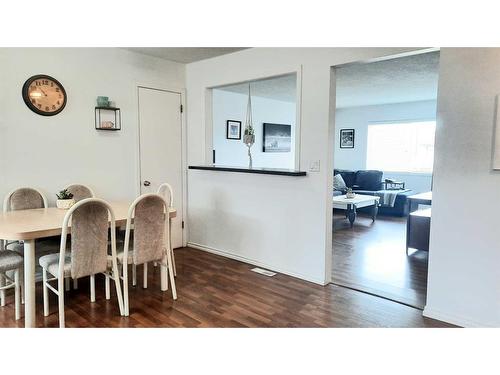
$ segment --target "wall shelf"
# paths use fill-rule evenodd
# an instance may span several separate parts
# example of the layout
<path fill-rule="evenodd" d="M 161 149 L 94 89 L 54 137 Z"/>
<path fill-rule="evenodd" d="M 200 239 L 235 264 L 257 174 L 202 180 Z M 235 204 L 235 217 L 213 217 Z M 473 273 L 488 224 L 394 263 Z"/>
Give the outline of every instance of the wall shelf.
<path fill-rule="evenodd" d="M 114 131 L 121 130 L 121 115 L 120 108 L 112 107 L 104 107 L 96 106 L 95 109 L 95 129 L 97 130 Z"/>
<path fill-rule="evenodd" d="M 260 174 L 273 175 L 290 176 L 297 177 L 302 176 L 306 176 L 307 172 L 303 171 L 288 169 L 261 168 L 253 168 L 237 167 L 214 165 L 196 165 L 192 166 L 189 166 L 188 169 L 199 170 L 217 171 L 230 172 L 245 173 Z"/>

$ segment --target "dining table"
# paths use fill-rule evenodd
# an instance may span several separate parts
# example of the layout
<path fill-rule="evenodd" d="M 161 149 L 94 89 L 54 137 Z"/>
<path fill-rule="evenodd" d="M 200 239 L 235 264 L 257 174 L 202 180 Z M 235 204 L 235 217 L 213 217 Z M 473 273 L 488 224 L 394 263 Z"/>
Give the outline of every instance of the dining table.
<path fill-rule="evenodd" d="M 60 235 L 62 231 L 62 226 L 64 217 L 67 211 L 53 207 L 48 208 L 34 209 L 11 211 L 0 213 L 0 240 L 15 241 L 23 241 L 24 256 L 24 272 L 25 328 L 36 327 L 36 306 L 35 297 L 36 293 L 35 256 L 36 253 L 35 240 Z M 128 212 L 132 201 L 116 201 L 114 202 L 109 202 L 115 216 L 115 223 L 117 227 L 125 225 L 128 217 Z M 168 275 L 166 267 L 161 267 L 161 290 L 164 291 L 168 289 Z M 169 220 L 175 217 L 177 212 L 175 208 L 169 208 Z M 171 246 L 169 238 L 166 242 L 167 247 Z M 175 294 L 175 284 L 171 286 Z"/>

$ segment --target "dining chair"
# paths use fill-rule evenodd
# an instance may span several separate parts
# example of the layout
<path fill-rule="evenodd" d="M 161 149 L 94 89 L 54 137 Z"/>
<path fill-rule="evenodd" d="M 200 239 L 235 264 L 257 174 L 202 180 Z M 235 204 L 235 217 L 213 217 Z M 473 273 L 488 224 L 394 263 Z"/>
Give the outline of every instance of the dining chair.
<path fill-rule="evenodd" d="M 94 198 L 95 196 L 93 190 L 89 187 L 85 185 L 81 184 L 71 184 L 66 187 L 66 188 L 72 195 L 73 193 L 73 198 L 75 202 L 79 202 L 81 200 L 88 198 Z"/>
<path fill-rule="evenodd" d="M 174 200 L 173 190 L 170 184 L 166 183 L 162 183 L 158 188 L 157 193 L 165 199 L 169 208 L 173 208 Z M 172 232 L 171 227 L 172 221 L 168 215 L 168 238 L 169 244 L 172 254 L 172 260 L 174 272 L 174 276 L 177 276 L 176 267 L 175 257 L 175 253 L 172 244 Z"/>
<path fill-rule="evenodd" d="M 85 185 L 81 184 L 71 184 L 66 187 L 66 188 L 72 195 L 73 193 L 73 199 L 77 202 L 87 198 L 94 198 L 95 196 L 93 190 L 89 187 Z M 76 278 L 74 279 L 73 280 L 73 287 L 75 290 L 78 289 L 78 279 Z M 66 285 L 66 289 L 68 290 L 69 289 L 68 285 Z"/>
<path fill-rule="evenodd" d="M 15 302 L 15 319 L 20 320 L 21 291 L 20 293 L 20 276 L 23 264 L 23 257 L 18 252 L 10 250 L 0 251 L 0 274 L 5 282 L 0 286 L 0 290 L 3 292 L 7 289 L 14 288 Z M 3 293 L 1 298 L 2 298 L 1 306 L 5 306 L 5 294 Z M 13 275 L 13 279 L 8 273 L 10 270 Z"/>
<path fill-rule="evenodd" d="M 115 283 L 120 315 L 124 315 L 123 300 L 120 283 L 117 261 L 115 229 L 115 217 L 111 207 L 105 200 L 94 198 L 88 198 L 80 201 L 70 208 L 63 219 L 61 241 L 59 254 L 51 254 L 40 258 L 40 265 L 42 266 L 44 311 L 44 316 L 49 316 L 49 304 L 48 291 L 50 290 L 58 296 L 59 316 L 60 327 L 65 327 L 64 300 L 64 279 L 68 277 L 73 279 L 90 276 L 90 296 L 91 302 L 95 302 L 95 275 L 101 273 L 106 276 L 106 299 L 110 299 L 109 286 L 109 279 L 113 279 Z M 71 242 L 70 251 L 66 252 L 68 229 L 71 222 Z M 111 228 L 111 255 L 108 256 L 108 228 Z M 57 280 L 57 287 L 53 287 L 49 282 Z M 54 276 L 49 279 L 48 274 Z"/>
<path fill-rule="evenodd" d="M 3 203 L 3 212 L 32 209 L 44 208 L 48 207 L 46 196 L 42 192 L 35 188 L 29 187 L 20 187 L 22 188 L 17 188 L 9 192 L 5 197 Z M 19 241 L 14 241 L 0 240 L 0 246 L 1 250 L 10 248 L 18 253 L 23 254 L 23 244 Z M 2 289 L 6 282 L 5 276 L 0 273 L 0 300 L 2 301 L 0 304 L 3 307 L 5 299 L 5 289 Z M 22 302 L 24 302 L 23 293 L 24 286 L 22 274 L 19 283 L 20 285 Z"/>
<path fill-rule="evenodd" d="M 128 273 L 128 265 L 137 266 L 142 264 L 144 267 L 144 287 L 147 288 L 147 264 L 150 262 L 158 262 L 161 267 L 166 267 L 171 282 L 173 299 L 176 300 L 177 296 L 173 271 L 171 252 L 165 242 L 166 232 L 166 217 L 168 217 L 168 206 L 165 200 L 158 194 L 150 193 L 139 196 L 131 205 L 128 213 L 124 246 L 123 251 L 118 254 L 118 261 L 122 266 L 122 272 L 124 300 L 124 312 L 125 316 L 129 316 Z M 134 231 L 132 247 L 130 250 L 130 246 L 132 219 L 134 226 Z"/>

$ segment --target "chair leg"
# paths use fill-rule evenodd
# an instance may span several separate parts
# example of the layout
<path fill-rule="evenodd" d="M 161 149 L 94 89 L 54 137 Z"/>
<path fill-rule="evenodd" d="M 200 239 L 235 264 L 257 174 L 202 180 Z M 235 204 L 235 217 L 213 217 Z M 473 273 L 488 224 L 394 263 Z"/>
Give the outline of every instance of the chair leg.
<path fill-rule="evenodd" d="M 132 285 L 135 286 L 137 285 L 137 268 L 135 264 L 133 264 L 132 267 Z"/>
<path fill-rule="evenodd" d="M 24 270 L 22 267 L 20 270 L 20 288 L 21 304 L 25 305 L 24 304 L 25 302 L 24 295 Z"/>
<path fill-rule="evenodd" d="M 167 251 L 167 261 L 169 272 L 167 273 L 169 273 L 172 289 L 172 295 L 174 300 L 178 299 L 177 298 L 176 288 L 175 281 L 174 273 L 173 268 L 172 256 L 172 252 L 169 248 Z"/>
<path fill-rule="evenodd" d="M 44 310 L 44 316 L 48 316 L 49 314 L 49 299 L 47 283 L 47 272 L 44 268 L 42 271 L 43 296 Z"/>
<path fill-rule="evenodd" d="M 90 298 L 91 302 L 95 302 L 95 275 L 90 275 L 90 292 L 91 296 Z"/>
<path fill-rule="evenodd" d="M 15 320 L 19 320 L 20 318 L 21 303 L 20 302 L 20 284 L 19 279 L 20 281 L 19 272 L 20 274 L 20 269 L 16 269 L 15 272 L 14 276 L 15 286 L 14 285 L 15 291 Z"/>
<path fill-rule="evenodd" d="M 105 276 L 105 296 L 106 300 L 110 300 L 110 278 L 109 274 L 106 273 Z"/>
<path fill-rule="evenodd" d="M 58 297 L 59 317 L 59 324 L 60 328 L 64 328 L 65 326 L 65 321 L 64 300 L 64 279 L 58 279 Z"/>
<path fill-rule="evenodd" d="M 143 288 L 146 289 L 147 287 L 147 278 L 148 268 L 148 264 L 146 263 L 144 263 L 143 268 Z"/>
<path fill-rule="evenodd" d="M 127 265 L 123 265 L 123 286 L 124 312 L 124 316 L 129 316 L 129 304 L 128 283 L 128 267 Z"/>
<path fill-rule="evenodd" d="M 124 316 L 123 296 L 122 293 L 120 283 L 120 275 L 117 264 L 115 259 L 115 261 L 113 261 L 113 277 L 115 284 L 118 301 L 119 307 L 119 309 L 121 316 Z"/>
<path fill-rule="evenodd" d="M 6 301 L 5 294 L 5 290 L 0 290 L 0 306 L 5 306 Z M 5 285 L 5 278 L 3 274 L 0 274 L 0 287 L 4 287 Z"/>
<path fill-rule="evenodd" d="M 78 289 L 78 280 L 76 277 L 73 281 L 73 289 L 76 290 Z"/>
<path fill-rule="evenodd" d="M 175 257 L 175 253 L 173 249 L 171 249 L 172 260 L 173 264 L 173 270 L 174 276 L 177 276 L 176 267 Z"/>

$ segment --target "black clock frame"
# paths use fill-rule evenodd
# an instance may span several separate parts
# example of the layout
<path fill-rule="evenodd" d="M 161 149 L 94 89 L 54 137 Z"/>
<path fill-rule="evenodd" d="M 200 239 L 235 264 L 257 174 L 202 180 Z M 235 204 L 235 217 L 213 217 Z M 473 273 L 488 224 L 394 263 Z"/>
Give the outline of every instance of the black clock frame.
<path fill-rule="evenodd" d="M 30 110 L 40 115 L 45 116 L 53 116 L 58 114 L 65 108 L 67 101 L 67 95 L 65 90 L 62 84 L 56 79 L 52 77 L 47 75 L 39 74 L 40 75 L 35 75 L 29 78 L 24 84 L 22 90 L 22 96 L 25 103 Z M 42 111 L 35 106 L 33 104 L 29 98 L 29 88 L 32 82 L 38 79 L 47 79 L 52 81 L 59 86 L 63 95 L 64 99 L 63 103 L 59 109 L 53 112 L 48 112 Z"/>

